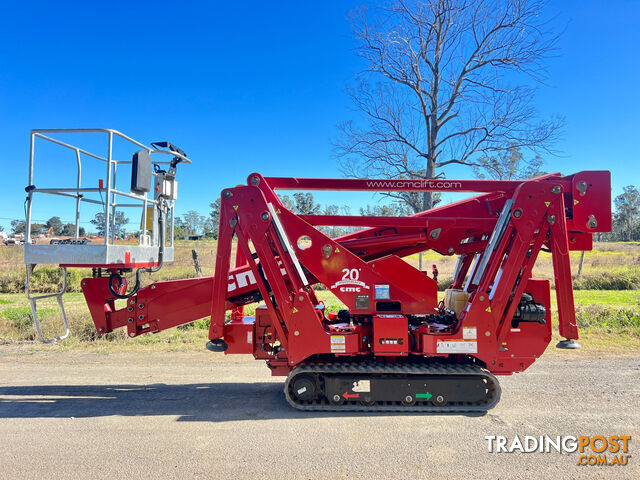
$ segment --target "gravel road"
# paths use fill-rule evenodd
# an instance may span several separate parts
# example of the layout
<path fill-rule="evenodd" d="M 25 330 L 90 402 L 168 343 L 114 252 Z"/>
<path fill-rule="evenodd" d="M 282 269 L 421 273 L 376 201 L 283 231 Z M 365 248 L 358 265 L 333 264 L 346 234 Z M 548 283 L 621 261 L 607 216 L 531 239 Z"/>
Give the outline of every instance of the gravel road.
<path fill-rule="evenodd" d="M 306 478 L 310 479 L 383 478 L 490 478 L 640 478 L 640 389 L 640 351 L 622 356 L 590 356 L 567 351 L 546 355 L 524 374 L 500 378 L 503 392 L 499 405 L 483 416 L 448 415 L 307 413 L 293 410 L 284 402 L 281 377 L 272 378 L 264 364 L 249 357 L 229 357 L 208 353 L 116 353 L 108 355 L 73 352 L 27 354 L 9 346 L 0 346 L 0 478 L 111 478 Z M 525 436 L 551 435 L 632 435 L 628 466 L 577 466 L 579 453 L 488 453 L 486 435 Z"/>

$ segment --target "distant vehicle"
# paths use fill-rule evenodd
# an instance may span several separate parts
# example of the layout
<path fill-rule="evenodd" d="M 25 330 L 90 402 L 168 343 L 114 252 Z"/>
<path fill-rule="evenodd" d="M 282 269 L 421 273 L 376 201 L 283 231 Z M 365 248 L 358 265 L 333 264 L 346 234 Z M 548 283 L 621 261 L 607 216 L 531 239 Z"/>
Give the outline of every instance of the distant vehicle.
<path fill-rule="evenodd" d="M 24 239 L 19 237 L 9 237 L 5 239 L 4 239 L 3 243 L 8 246 L 19 245 L 24 245 Z"/>
<path fill-rule="evenodd" d="M 69 238 L 67 239 L 51 239 L 49 243 L 49 244 L 54 245 L 85 245 L 91 242 L 88 239 L 84 238 Z"/>

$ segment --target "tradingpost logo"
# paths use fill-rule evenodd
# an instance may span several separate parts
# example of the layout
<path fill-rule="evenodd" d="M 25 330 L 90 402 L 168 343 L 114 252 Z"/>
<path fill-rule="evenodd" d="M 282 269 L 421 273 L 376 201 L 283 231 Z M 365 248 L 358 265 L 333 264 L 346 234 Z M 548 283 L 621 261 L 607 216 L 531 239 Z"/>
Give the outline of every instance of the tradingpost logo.
<path fill-rule="evenodd" d="M 602 435 L 584 436 L 559 436 L 551 437 L 547 435 L 535 436 L 527 435 L 521 438 L 517 435 L 511 438 L 499 435 L 484 436 L 488 443 L 488 453 L 511 453 L 515 452 L 526 453 L 578 453 L 576 464 L 582 466 L 626 466 L 631 458 L 629 451 L 631 440 L 631 435 L 616 435 L 606 436 Z"/>

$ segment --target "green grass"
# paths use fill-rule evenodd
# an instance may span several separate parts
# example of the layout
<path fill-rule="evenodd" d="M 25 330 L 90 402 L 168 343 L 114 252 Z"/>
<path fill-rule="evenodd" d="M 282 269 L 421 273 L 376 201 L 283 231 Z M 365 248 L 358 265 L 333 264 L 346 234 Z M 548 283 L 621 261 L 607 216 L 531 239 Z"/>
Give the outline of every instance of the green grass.
<path fill-rule="evenodd" d="M 67 349 L 85 348 L 92 345 L 99 350 L 104 349 L 135 349 L 139 346 L 153 347 L 170 350 L 199 349 L 206 343 L 209 323 L 209 319 L 202 319 L 175 329 L 171 329 L 155 334 L 142 335 L 132 339 L 127 337 L 125 329 L 120 329 L 102 336 L 98 336 L 82 293 L 69 293 L 64 296 L 65 309 L 70 323 L 71 334 L 69 338 L 58 344 L 58 348 Z M 0 340 L 12 342 L 31 341 L 36 340 L 36 330 L 30 315 L 30 309 L 24 294 L 0 294 Z M 38 314 L 44 336 L 49 337 L 61 334 L 63 323 L 57 304 L 54 299 L 46 299 L 38 302 Z M 328 291 L 319 291 L 316 296 L 325 303 L 327 310 L 337 310 L 344 307 L 335 296 Z M 245 315 L 254 315 L 258 304 L 245 307 Z"/>
<path fill-rule="evenodd" d="M 60 343 L 58 347 L 63 349 L 94 348 L 99 351 L 124 350 L 134 350 L 140 347 L 165 350 L 183 350 L 200 349 L 207 340 L 208 319 L 202 319 L 190 324 L 155 334 L 147 334 L 131 339 L 126 336 L 126 329 L 121 329 L 103 336 L 97 336 L 82 294 L 70 293 L 65 296 L 65 305 L 72 331 L 70 338 Z M 611 341 L 618 341 L 612 337 L 620 335 L 640 338 L 640 291 L 591 291 L 584 290 L 575 292 L 576 313 L 582 334 L 606 334 L 612 336 Z M 27 302 L 23 294 L 0 294 L 0 339 L 7 341 L 28 341 L 36 339 L 34 327 Z M 54 300 L 40 301 L 39 315 L 45 336 L 53 336 L 61 333 L 62 320 Z M 328 311 L 337 311 L 345 306 L 327 290 L 317 292 L 318 299 L 324 302 Z M 554 328 L 557 324 L 555 292 L 552 292 L 552 313 Z M 257 304 L 245 307 L 245 315 L 254 315 Z"/>
<path fill-rule="evenodd" d="M 79 293 L 69 293 L 64 296 L 65 306 L 70 325 L 71 333 L 67 339 L 54 345 L 34 344 L 34 348 L 39 349 L 52 348 L 62 350 L 90 349 L 105 353 L 121 350 L 192 350 L 202 348 L 207 340 L 207 330 L 203 327 L 203 321 L 199 322 L 198 328 L 169 330 L 155 334 L 142 335 L 133 339 L 127 338 L 126 329 L 119 329 L 103 336 L 98 336 L 92 321 L 83 295 Z M 36 341 L 35 327 L 30 317 L 30 310 L 24 294 L 0 294 L 0 340 L 12 342 Z M 63 324 L 56 300 L 46 299 L 39 302 L 38 312 L 43 333 L 48 338 L 62 333 Z"/>
<path fill-rule="evenodd" d="M 603 266 L 593 267 L 579 277 L 574 279 L 574 288 L 577 290 L 593 290 L 597 289 L 606 290 L 635 290 L 640 289 L 640 267 L 635 263 L 631 265 L 618 266 L 620 265 L 601 267 Z"/>
<path fill-rule="evenodd" d="M 620 306 L 640 306 L 640 290 L 574 290 L 574 302 L 577 308 L 580 305 L 597 305 Z M 555 303 L 555 298 L 553 298 L 551 303 Z"/>
<path fill-rule="evenodd" d="M 584 332 L 590 333 L 596 331 L 612 334 L 627 334 L 640 336 L 640 308 L 636 305 L 633 307 L 625 307 L 621 308 L 602 305 L 590 305 L 576 307 L 576 316 L 578 320 L 578 326 Z"/>
<path fill-rule="evenodd" d="M 585 254 L 582 276 L 574 279 L 576 312 L 582 333 L 603 343 L 632 342 L 640 338 L 640 327 L 638 320 L 640 305 L 640 243 L 595 243 L 594 250 Z M 90 348 L 99 351 L 153 349 L 200 349 L 207 339 L 208 318 L 178 328 L 128 339 L 125 328 L 98 338 L 83 297 L 79 291 L 80 279 L 91 274 L 89 269 L 70 269 L 68 281 L 69 293 L 65 295 L 65 303 L 72 330 L 70 338 L 54 347 L 62 349 Z M 35 329 L 29 315 L 28 303 L 23 293 L 25 270 L 22 261 L 22 247 L 0 247 L 0 341 L 24 341 L 35 340 Z M 215 261 L 216 241 L 204 240 L 199 242 L 176 241 L 175 261 L 153 275 L 143 274 L 143 285 L 156 281 L 195 277 L 191 253 L 192 248 L 198 249 L 205 275 L 212 274 Z M 423 270 L 430 273 L 432 264 L 436 264 L 440 272 L 440 290 L 444 289 L 450 282 L 456 258 L 440 255 L 434 252 L 426 252 L 423 256 Z M 44 334 L 49 337 L 61 333 L 62 320 L 54 299 L 48 299 L 38 304 Z M 38 266 L 34 279 L 35 291 L 50 292 L 58 289 L 61 282 L 59 271 L 55 266 Z M 553 281 L 551 255 L 541 252 L 533 275 Z M 329 311 L 344 308 L 337 298 L 324 288 L 315 291 Z M 571 252 L 572 269 L 576 272 L 581 252 Z M 411 265 L 418 266 L 418 255 L 412 255 L 406 259 Z M 555 292 L 552 292 L 552 314 L 556 325 Z M 253 315 L 256 305 L 245 308 L 245 315 Z"/>

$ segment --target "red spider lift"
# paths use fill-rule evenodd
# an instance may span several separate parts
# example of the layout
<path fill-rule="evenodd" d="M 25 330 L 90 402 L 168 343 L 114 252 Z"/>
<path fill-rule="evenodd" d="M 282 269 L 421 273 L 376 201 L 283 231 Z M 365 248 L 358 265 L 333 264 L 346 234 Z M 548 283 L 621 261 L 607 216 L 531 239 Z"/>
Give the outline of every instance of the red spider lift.
<path fill-rule="evenodd" d="M 549 281 L 532 277 L 532 269 L 541 250 L 552 253 L 561 347 L 577 348 L 578 331 L 573 301 L 570 250 L 591 250 L 593 233 L 611 231 L 610 172 L 586 171 L 567 176 L 555 173 L 524 181 L 324 179 L 264 177 L 257 173 L 250 174 L 246 184 L 222 190 L 215 276 L 153 283 L 128 294 L 120 273 L 136 265 L 101 265 L 81 286 L 99 335 L 125 326 L 130 337 L 175 327 L 211 315 L 208 349 L 229 354 L 250 354 L 266 363 L 273 375 L 287 376 L 283 392 L 291 406 L 304 410 L 420 411 L 431 412 L 487 411 L 498 402 L 501 389 L 495 376 L 524 371 L 545 351 L 552 337 Z M 275 190 L 317 190 L 382 192 L 401 191 L 477 192 L 481 195 L 407 217 L 295 215 L 282 204 Z M 436 281 L 401 258 L 429 249 L 458 259 L 453 278 L 442 303 L 438 301 Z M 322 284 L 346 306 L 338 312 L 327 312 L 313 289 Z M 362 227 L 357 231 L 334 239 L 324 234 L 317 226 Z M 261 301 L 253 316 L 244 316 L 243 307 Z M 126 307 L 116 308 L 116 298 L 127 297 Z"/>

